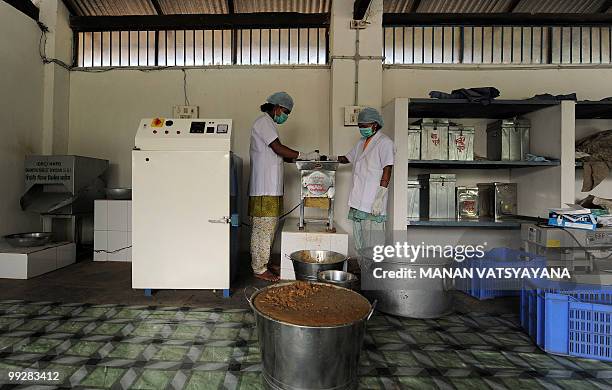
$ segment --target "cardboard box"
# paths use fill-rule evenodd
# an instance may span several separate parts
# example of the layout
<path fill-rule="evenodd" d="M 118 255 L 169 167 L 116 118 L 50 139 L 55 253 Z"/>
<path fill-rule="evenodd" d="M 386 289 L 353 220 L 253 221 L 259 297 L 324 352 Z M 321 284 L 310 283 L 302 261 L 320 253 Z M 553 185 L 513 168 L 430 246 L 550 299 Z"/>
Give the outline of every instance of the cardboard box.
<path fill-rule="evenodd" d="M 548 225 L 567 228 L 572 228 L 588 230 L 596 230 L 596 221 L 590 210 L 575 204 L 568 204 L 569 208 L 557 209 L 550 209 L 549 216 Z"/>

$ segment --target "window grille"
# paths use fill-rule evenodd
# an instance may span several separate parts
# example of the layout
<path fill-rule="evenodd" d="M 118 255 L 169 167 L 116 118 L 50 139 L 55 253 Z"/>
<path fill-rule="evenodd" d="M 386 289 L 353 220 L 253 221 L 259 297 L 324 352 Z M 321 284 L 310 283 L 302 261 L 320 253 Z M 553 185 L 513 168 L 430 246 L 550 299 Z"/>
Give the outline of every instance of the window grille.
<path fill-rule="evenodd" d="M 324 28 L 301 28 L 295 29 L 202 30 L 137 31 L 78 32 L 78 49 L 77 66 L 86 68 L 101 67 L 145 67 L 235 65 L 318 65 L 328 63 L 328 30 Z"/>
<path fill-rule="evenodd" d="M 611 64 L 611 27 L 578 27 L 470 26 L 407 26 L 405 27 L 384 27 L 384 48 L 385 64 L 536 64 Z"/>

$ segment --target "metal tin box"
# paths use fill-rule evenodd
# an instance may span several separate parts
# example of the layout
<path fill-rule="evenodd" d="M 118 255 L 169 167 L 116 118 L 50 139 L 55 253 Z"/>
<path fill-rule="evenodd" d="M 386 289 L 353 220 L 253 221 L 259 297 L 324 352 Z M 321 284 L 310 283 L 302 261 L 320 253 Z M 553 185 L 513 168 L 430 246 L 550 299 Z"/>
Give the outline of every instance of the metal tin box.
<path fill-rule="evenodd" d="M 530 122 L 524 119 L 514 119 L 510 120 L 501 120 L 490 123 L 487 127 L 487 159 L 495 161 L 515 161 L 526 160 L 529 152 L 529 144 Z"/>
<path fill-rule="evenodd" d="M 456 174 L 424 174 L 418 176 L 421 187 L 420 194 L 420 217 L 432 219 L 454 219 L 455 215 L 455 198 Z"/>
<path fill-rule="evenodd" d="M 407 214 L 407 218 L 413 220 L 418 220 L 420 215 L 419 203 L 420 197 L 421 186 L 418 180 L 408 180 L 407 189 L 407 199 L 408 203 Z"/>
<path fill-rule="evenodd" d="M 456 188 L 456 216 L 458 220 L 472 219 L 476 219 L 479 217 L 478 204 L 478 187 L 469 187 L 461 186 Z"/>
<path fill-rule="evenodd" d="M 516 216 L 518 211 L 517 208 L 517 183 L 503 183 L 495 182 L 493 183 L 481 183 L 477 184 L 478 188 L 478 200 L 479 216 L 482 218 L 489 218 L 497 220 Z"/>
<path fill-rule="evenodd" d="M 421 125 L 410 125 L 408 131 L 408 160 L 421 160 Z"/>
<path fill-rule="evenodd" d="M 449 127 L 448 120 L 435 120 L 423 119 L 421 126 L 421 160 L 448 160 L 448 129 Z"/>
<path fill-rule="evenodd" d="M 448 160 L 474 160 L 474 145 L 475 131 L 474 127 L 450 126 L 448 134 Z"/>

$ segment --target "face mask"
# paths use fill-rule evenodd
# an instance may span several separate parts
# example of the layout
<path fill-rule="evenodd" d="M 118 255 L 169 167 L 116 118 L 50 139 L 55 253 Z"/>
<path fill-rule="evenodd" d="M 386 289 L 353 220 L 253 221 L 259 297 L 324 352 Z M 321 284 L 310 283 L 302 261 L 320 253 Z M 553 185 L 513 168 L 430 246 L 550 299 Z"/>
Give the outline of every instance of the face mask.
<path fill-rule="evenodd" d="M 367 138 L 373 135 L 374 134 L 374 130 L 370 127 L 362 128 L 360 127 L 359 129 L 360 133 L 363 138 Z"/>
<path fill-rule="evenodd" d="M 288 114 L 287 114 L 283 112 L 279 115 L 274 115 L 274 122 L 276 122 L 278 124 L 283 124 L 288 118 Z"/>

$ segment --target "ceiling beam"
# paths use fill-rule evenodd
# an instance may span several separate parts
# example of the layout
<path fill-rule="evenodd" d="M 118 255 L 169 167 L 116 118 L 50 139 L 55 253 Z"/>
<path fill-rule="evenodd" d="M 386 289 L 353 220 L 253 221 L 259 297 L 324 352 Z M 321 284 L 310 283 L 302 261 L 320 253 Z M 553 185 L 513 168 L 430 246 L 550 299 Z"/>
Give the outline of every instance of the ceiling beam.
<path fill-rule="evenodd" d="M 522 0 L 512 0 L 509 5 L 507 12 L 510 13 L 514 12 L 514 11 L 518 5 L 521 1 Z"/>
<path fill-rule="evenodd" d="M 23 13 L 38 22 L 39 16 L 39 9 L 29 0 L 5 0 L 7 3 Z"/>
<path fill-rule="evenodd" d="M 612 0 L 605 0 L 597 11 L 597 13 L 606 13 L 612 6 Z"/>
<path fill-rule="evenodd" d="M 71 15 L 79 15 L 79 13 L 72 2 L 69 0 L 62 0 L 62 2 L 65 6 Z"/>
<path fill-rule="evenodd" d="M 150 1 L 154 8 L 158 16 L 159 15 L 164 15 L 164 13 L 160 5 L 158 0 L 150 0 Z"/>
<path fill-rule="evenodd" d="M 411 13 L 415 13 L 419 7 L 421 2 L 421 0 L 413 0 L 413 2 L 409 11 Z"/>
<path fill-rule="evenodd" d="M 356 20 L 361 20 L 364 18 L 372 0 L 355 0 L 354 2 L 353 19 Z"/>
<path fill-rule="evenodd" d="M 319 14 L 310 14 L 285 12 L 277 13 L 242 13 L 230 15 L 226 14 L 190 14 L 155 16 L 151 15 L 119 16 L 74 16 L 70 18 L 70 27 L 77 32 L 100 31 L 138 30 L 143 31 L 170 30 L 210 29 L 287 28 L 327 27 L 329 23 L 329 14 L 325 13 Z"/>
<path fill-rule="evenodd" d="M 541 14 L 515 13 L 488 13 L 484 14 L 466 13 L 395 13 L 391 14 L 383 14 L 383 25 L 388 27 L 397 26 L 497 26 L 593 26 L 612 25 L 612 14 L 576 14 L 578 13 L 570 14 L 566 13 L 558 14 L 549 13 Z"/>

